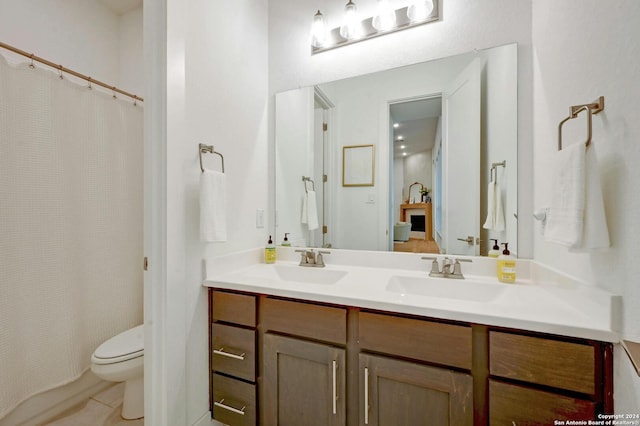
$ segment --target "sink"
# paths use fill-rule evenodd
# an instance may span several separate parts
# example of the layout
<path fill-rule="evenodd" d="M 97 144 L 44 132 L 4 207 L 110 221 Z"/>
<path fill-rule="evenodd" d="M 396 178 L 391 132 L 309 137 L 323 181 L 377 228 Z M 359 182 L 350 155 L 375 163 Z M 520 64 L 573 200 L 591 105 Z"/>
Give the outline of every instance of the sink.
<path fill-rule="evenodd" d="M 385 290 L 404 295 L 422 296 L 451 299 L 480 302 L 488 302 L 493 300 L 500 296 L 505 290 L 505 285 L 496 283 L 487 283 L 475 281 L 443 278 L 400 276 L 392 276 L 389 280 Z"/>
<path fill-rule="evenodd" d="M 348 271 L 316 267 L 303 267 L 295 265 L 277 264 L 260 264 L 246 270 L 242 275 L 247 278 L 258 279 L 273 281 L 279 280 L 280 281 L 294 282 L 304 284 L 310 284 L 331 285 L 336 283 L 346 275 Z"/>
<path fill-rule="evenodd" d="M 307 267 L 284 265 L 278 265 L 276 264 L 274 268 L 276 273 L 281 280 L 310 284 L 334 284 L 346 275 L 346 271 L 322 268 L 314 267 Z"/>

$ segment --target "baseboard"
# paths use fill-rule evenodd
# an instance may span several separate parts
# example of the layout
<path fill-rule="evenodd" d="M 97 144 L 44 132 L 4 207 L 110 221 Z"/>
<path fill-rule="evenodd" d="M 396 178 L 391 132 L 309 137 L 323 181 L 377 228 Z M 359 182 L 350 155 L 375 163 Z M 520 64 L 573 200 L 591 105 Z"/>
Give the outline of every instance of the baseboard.
<path fill-rule="evenodd" d="M 18 405 L 15 409 L 6 416 L 0 420 L 0 426 L 36 426 L 44 423 L 85 400 L 106 388 L 113 385 L 113 382 L 104 381 L 98 378 L 89 370 L 77 380 L 71 383 L 34 396 Z"/>
<path fill-rule="evenodd" d="M 223 424 L 213 419 L 210 411 L 207 411 L 203 416 L 194 423 L 193 426 L 224 426 Z"/>

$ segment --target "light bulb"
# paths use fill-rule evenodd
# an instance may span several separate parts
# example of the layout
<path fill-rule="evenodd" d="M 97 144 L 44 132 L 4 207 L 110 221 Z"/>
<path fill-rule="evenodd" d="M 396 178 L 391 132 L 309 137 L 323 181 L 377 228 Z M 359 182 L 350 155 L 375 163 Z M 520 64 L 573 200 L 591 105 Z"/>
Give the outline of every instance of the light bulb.
<path fill-rule="evenodd" d="M 326 39 L 327 30 L 326 29 L 326 23 L 322 14 L 319 9 L 315 15 L 314 14 L 311 32 L 311 42 L 312 46 L 318 48 L 324 46 Z"/>
<path fill-rule="evenodd" d="M 376 13 L 373 18 L 372 23 L 374 28 L 380 31 L 385 31 L 390 29 L 394 27 L 396 22 L 395 10 L 391 6 L 389 0 L 378 0 L 377 6 Z"/>
<path fill-rule="evenodd" d="M 424 20 L 430 16 L 434 8 L 433 0 L 416 0 L 410 5 L 407 10 L 407 16 L 411 22 L 421 21 Z"/>
<path fill-rule="evenodd" d="M 360 26 L 361 26 L 359 18 L 358 18 L 356 5 L 350 0 L 345 7 L 343 22 L 342 26 L 340 28 L 340 35 L 344 38 L 348 40 L 354 39 L 360 37 Z"/>

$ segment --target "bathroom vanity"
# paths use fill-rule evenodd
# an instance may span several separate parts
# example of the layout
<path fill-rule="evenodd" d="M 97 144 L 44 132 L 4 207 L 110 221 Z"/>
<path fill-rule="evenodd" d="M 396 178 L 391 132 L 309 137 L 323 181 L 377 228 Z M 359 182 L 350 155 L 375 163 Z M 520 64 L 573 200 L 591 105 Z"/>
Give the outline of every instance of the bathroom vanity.
<path fill-rule="evenodd" d="M 423 273 L 418 279 L 412 271 L 332 265 L 323 269 L 303 268 L 286 262 L 274 265 L 229 266 L 228 271 L 208 277 L 210 315 L 211 405 L 214 419 L 232 425 L 276 425 L 299 424 L 334 425 L 421 425 L 514 425 L 553 424 L 554 420 L 588 420 L 613 411 L 612 347 L 616 334 L 599 326 L 591 326 L 568 305 L 555 319 L 550 315 L 533 321 L 524 306 L 502 317 L 486 313 L 500 308 L 500 300 L 511 300 L 498 290 L 523 290 L 529 306 L 541 302 L 525 290 L 532 284 L 521 281 L 521 289 L 497 283 L 498 293 L 490 294 L 474 276 L 463 280 L 431 280 Z M 480 292 L 466 291 L 468 300 L 452 300 L 455 296 L 423 294 L 430 281 L 462 291 L 477 285 Z M 592 294 L 589 289 L 562 289 L 574 292 L 580 306 L 589 309 L 588 298 L 602 302 L 602 294 Z M 427 286 L 413 290 L 407 283 L 417 280 Z M 405 256 L 403 262 L 415 259 Z"/>

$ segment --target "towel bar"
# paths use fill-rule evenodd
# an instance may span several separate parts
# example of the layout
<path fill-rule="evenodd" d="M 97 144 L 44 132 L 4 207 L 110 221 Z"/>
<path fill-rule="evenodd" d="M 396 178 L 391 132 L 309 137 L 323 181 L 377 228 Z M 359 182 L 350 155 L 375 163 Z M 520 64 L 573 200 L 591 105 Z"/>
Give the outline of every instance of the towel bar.
<path fill-rule="evenodd" d="M 592 114 L 596 114 L 604 110 L 604 96 L 600 96 L 597 100 L 589 104 L 574 105 L 570 107 L 570 115 L 559 123 L 558 130 L 558 151 L 562 150 L 562 125 L 569 120 L 577 117 L 580 112 L 587 111 L 587 118 L 588 134 L 585 146 L 589 147 L 592 137 Z"/>
<path fill-rule="evenodd" d="M 221 159 L 222 171 L 223 174 L 225 172 L 224 167 L 224 158 L 222 154 L 220 153 L 215 151 L 213 146 L 211 145 L 207 145 L 200 143 L 199 146 L 199 153 L 200 167 L 202 172 L 204 172 L 205 171 L 202 160 L 202 154 L 205 153 L 210 153 L 218 155 Z"/>
<path fill-rule="evenodd" d="M 506 160 L 504 160 L 501 162 L 492 163 L 490 171 L 490 181 L 493 181 L 493 172 L 496 171 L 496 183 L 497 181 L 497 167 L 501 166 L 506 168 Z"/>
<path fill-rule="evenodd" d="M 312 186 L 312 190 L 315 191 L 315 184 L 313 180 L 310 177 L 302 176 L 302 180 L 305 188 L 305 193 L 308 193 L 308 188 L 306 182 L 311 182 Z"/>

